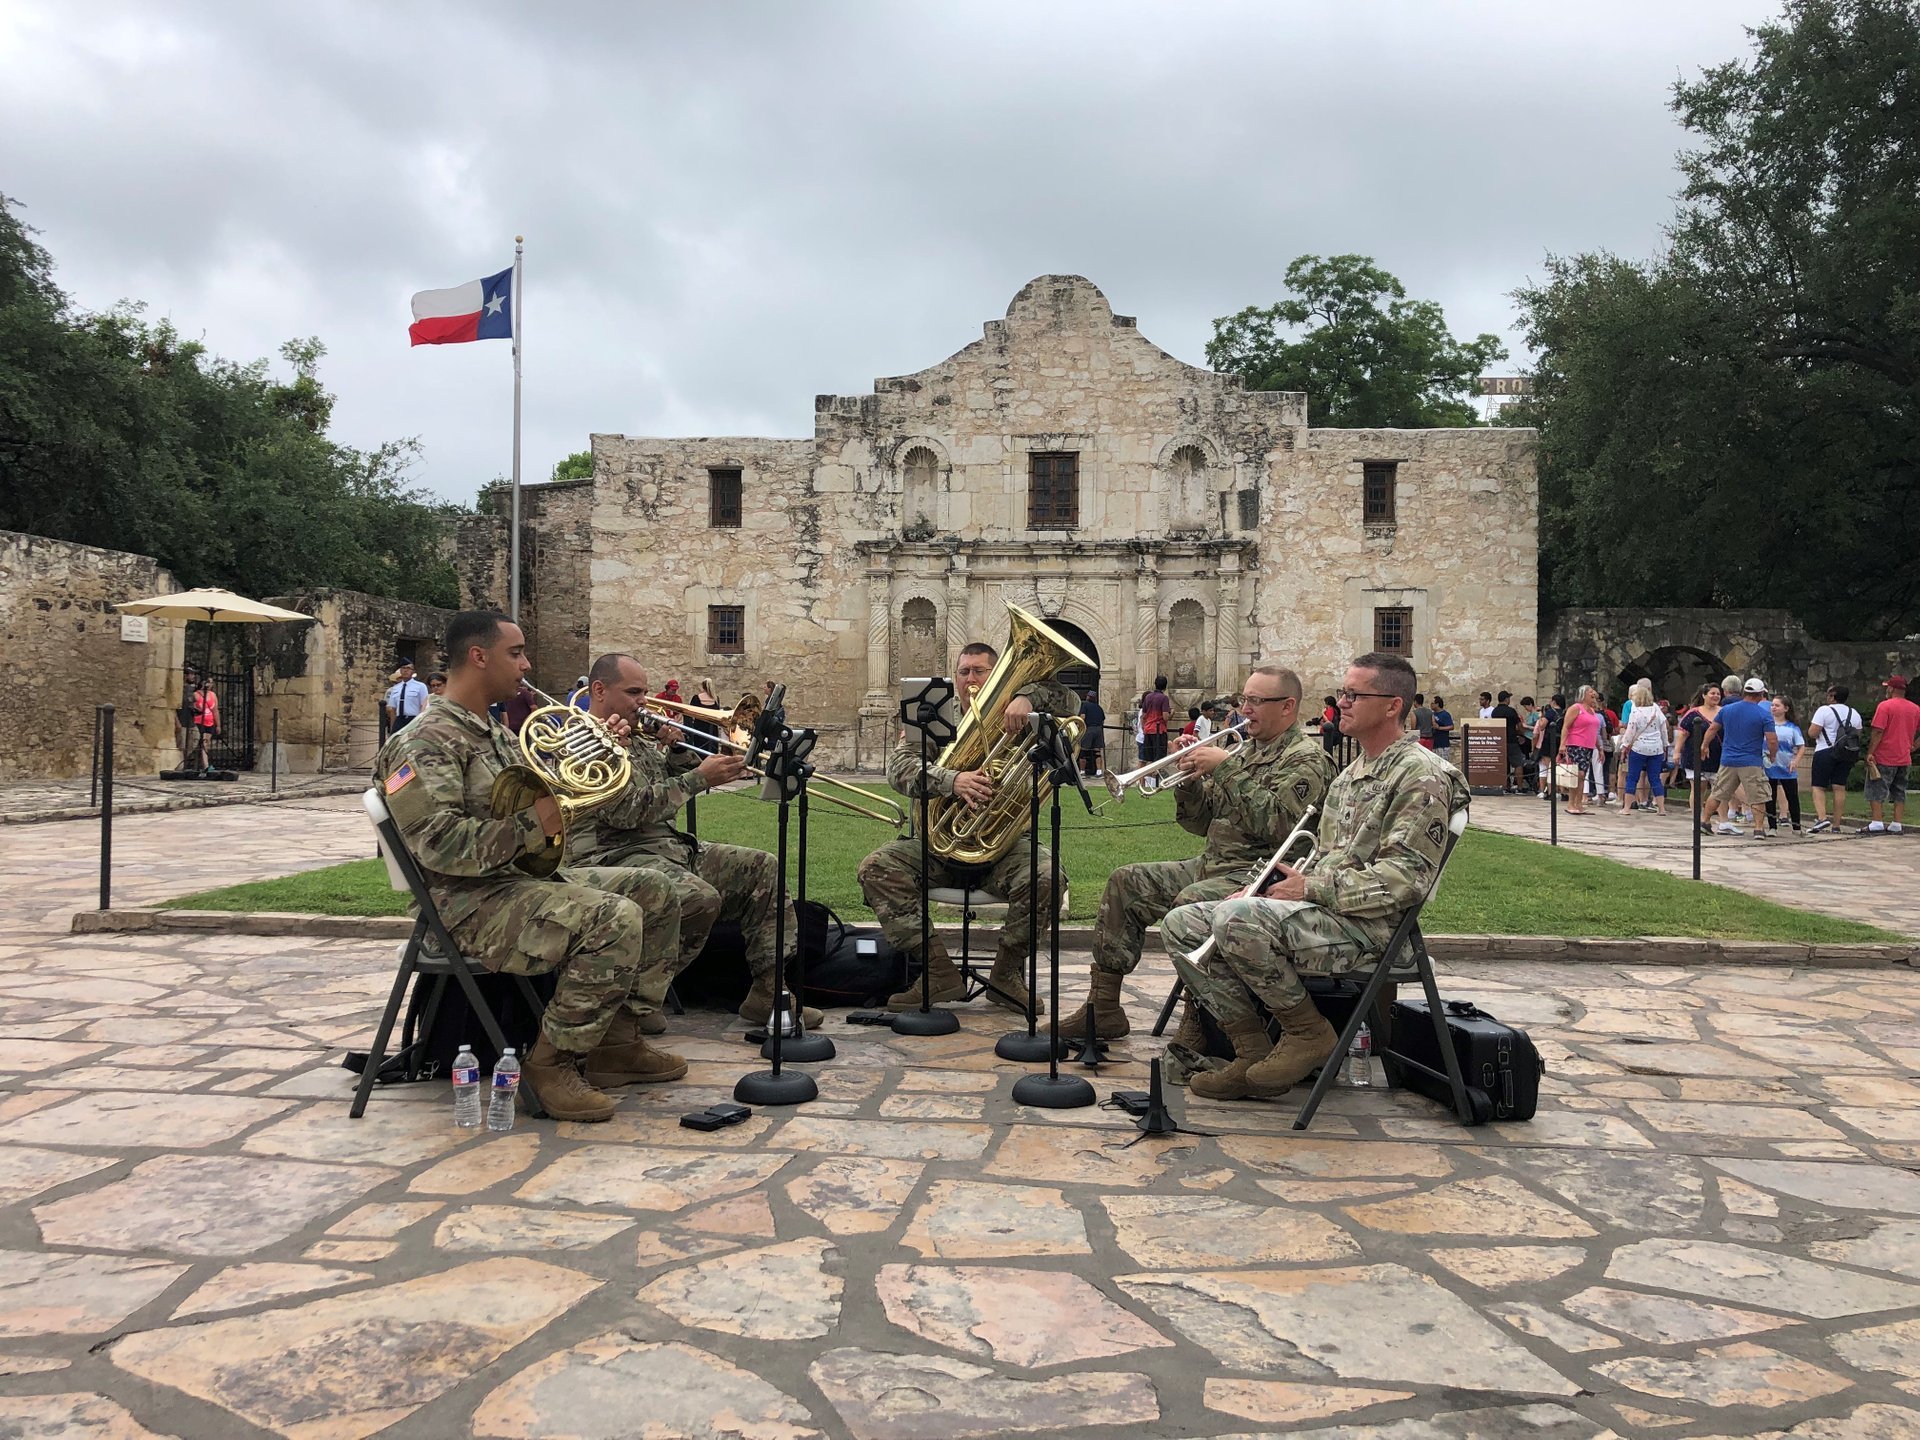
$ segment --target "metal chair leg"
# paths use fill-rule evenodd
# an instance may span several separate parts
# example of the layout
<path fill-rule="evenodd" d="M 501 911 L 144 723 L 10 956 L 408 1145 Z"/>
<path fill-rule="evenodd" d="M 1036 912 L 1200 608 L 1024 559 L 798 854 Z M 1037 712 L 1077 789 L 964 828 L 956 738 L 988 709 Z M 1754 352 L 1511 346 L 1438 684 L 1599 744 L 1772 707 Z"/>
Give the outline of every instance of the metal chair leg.
<path fill-rule="evenodd" d="M 1177 975 L 1175 980 L 1150 1032 L 1155 1038 L 1163 1035 L 1175 1008 L 1185 991 L 1185 980 Z"/>

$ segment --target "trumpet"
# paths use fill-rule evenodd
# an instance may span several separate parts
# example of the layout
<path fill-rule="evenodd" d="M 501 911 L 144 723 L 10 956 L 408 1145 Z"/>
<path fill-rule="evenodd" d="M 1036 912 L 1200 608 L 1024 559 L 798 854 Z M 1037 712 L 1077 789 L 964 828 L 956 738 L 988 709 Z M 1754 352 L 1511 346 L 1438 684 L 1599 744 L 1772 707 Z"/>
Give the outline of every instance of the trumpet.
<path fill-rule="evenodd" d="M 1167 780 L 1160 779 L 1158 772 L 1172 765 L 1182 756 L 1203 745 L 1222 744 L 1244 733 L 1248 720 L 1242 716 L 1225 728 L 1215 732 L 1204 740 L 1171 752 L 1162 758 L 1117 775 L 1109 771 L 1103 778 L 1114 802 L 1122 802 L 1128 788 L 1137 788 L 1141 795 L 1151 795 L 1161 789 L 1179 785 L 1186 777 L 1185 772 Z"/>
<path fill-rule="evenodd" d="M 902 806 L 857 786 L 816 773 L 809 779 L 809 788 L 817 798 L 868 818 L 892 825 L 897 830 L 904 828 L 908 817 Z M 713 746 L 702 744 L 682 728 L 683 715 L 663 712 L 644 705 L 637 711 L 636 722 L 640 726 L 670 727 L 681 731 L 681 738 L 674 744 L 701 756 L 746 752 L 748 745 L 723 734 Z M 698 707 L 676 706 L 675 710 L 724 716 L 727 712 L 699 712 Z M 766 778 L 764 769 L 748 766 L 747 773 L 761 779 Z M 835 792 L 859 797 L 857 802 Z"/>
<path fill-rule="evenodd" d="M 1285 859 L 1288 853 L 1303 839 L 1307 840 L 1308 849 L 1299 859 L 1300 864 L 1309 863 L 1317 852 L 1317 838 L 1309 826 L 1318 810 L 1318 806 L 1309 806 L 1296 826 L 1285 838 L 1254 879 L 1243 889 L 1229 899 L 1257 897 L 1269 882 L 1275 870 Z M 1215 948 L 1216 940 L 1210 935 L 1199 947 L 1180 958 L 1187 965 L 1198 966 Z"/>

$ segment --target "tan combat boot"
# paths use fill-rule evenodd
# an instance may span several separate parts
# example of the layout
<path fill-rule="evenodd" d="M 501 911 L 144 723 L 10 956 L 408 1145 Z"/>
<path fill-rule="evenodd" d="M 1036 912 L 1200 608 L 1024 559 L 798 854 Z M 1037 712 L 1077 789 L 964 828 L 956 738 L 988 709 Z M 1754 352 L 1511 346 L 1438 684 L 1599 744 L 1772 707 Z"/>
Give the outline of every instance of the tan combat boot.
<path fill-rule="evenodd" d="M 742 1002 L 738 1012 L 742 1018 L 756 1025 L 765 1026 L 771 1017 L 773 1004 L 773 976 L 770 972 L 755 979 L 749 992 Z M 825 1019 L 822 1011 L 812 1007 L 802 1007 L 802 1017 L 805 1029 L 810 1032 L 819 1028 Z M 788 1004 L 793 1004 L 793 992 L 789 985 Z"/>
<path fill-rule="evenodd" d="M 1246 1082 L 1252 1094 L 1269 1096 L 1282 1094 L 1332 1058 L 1339 1034 L 1319 1012 L 1312 999 L 1308 997 L 1276 1015 L 1282 1030 L 1280 1042 L 1265 1059 L 1247 1071 Z"/>
<path fill-rule="evenodd" d="M 1183 1045 L 1198 1054 L 1206 1054 L 1206 1035 L 1200 1019 L 1199 1007 L 1189 998 L 1183 1005 L 1182 1016 L 1171 1043 Z"/>
<path fill-rule="evenodd" d="M 988 980 L 991 987 L 985 993 L 985 997 L 990 1003 L 1025 1014 L 1027 1009 L 1028 991 L 1024 959 L 997 956 Z M 1046 1013 L 1046 1002 L 1035 997 L 1034 1012 L 1037 1017 Z"/>
<path fill-rule="evenodd" d="M 614 1100 L 583 1079 L 578 1069 L 579 1055 L 559 1050 L 544 1033 L 522 1063 L 522 1086 L 531 1088 L 533 1096 L 549 1117 L 557 1121 L 602 1122 L 612 1118 L 616 1107 Z"/>
<path fill-rule="evenodd" d="M 666 1083 L 682 1078 L 687 1072 L 687 1064 L 681 1057 L 652 1047 L 648 1042 L 636 1017 L 624 1010 L 619 1011 L 600 1043 L 586 1055 L 586 1078 L 592 1085 L 605 1089 L 634 1084 Z"/>
<path fill-rule="evenodd" d="M 1251 1088 L 1249 1081 L 1250 1068 L 1264 1059 L 1273 1047 L 1263 1023 L 1256 1017 L 1224 1027 L 1233 1044 L 1236 1058 L 1224 1069 L 1195 1073 L 1188 1082 L 1191 1093 L 1213 1100 L 1252 1098 L 1260 1093 Z"/>
<path fill-rule="evenodd" d="M 1066 1038 L 1083 1037 L 1086 1032 L 1088 1005 L 1093 1007 L 1097 1038 L 1108 1040 L 1123 1038 L 1130 1033 L 1130 1022 L 1120 1002 L 1124 976 L 1095 966 L 1091 971 L 1088 1002 L 1060 1020 L 1060 1034 Z"/>
<path fill-rule="evenodd" d="M 942 940 L 937 935 L 932 937 L 928 965 L 932 1004 L 954 1003 L 965 1000 L 965 981 L 947 954 Z M 886 1007 L 890 1012 L 899 1013 L 920 1009 L 922 995 L 921 986 L 917 978 L 908 988 L 890 997 Z"/>

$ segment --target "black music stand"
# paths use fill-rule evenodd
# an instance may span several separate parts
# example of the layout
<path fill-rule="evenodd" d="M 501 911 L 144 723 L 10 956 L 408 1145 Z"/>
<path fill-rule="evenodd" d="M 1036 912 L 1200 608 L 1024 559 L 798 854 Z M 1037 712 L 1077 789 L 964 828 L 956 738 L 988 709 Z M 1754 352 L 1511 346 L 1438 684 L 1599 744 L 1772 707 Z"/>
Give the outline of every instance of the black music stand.
<path fill-rule="evenodd" d="M 949 1010 L 931 1004 L 931 922 L 929 892 L 930 844 L 929 822 L 929 782 L 932 743 L 936 740 L 943 746 L 953 741 L 956 726 L 942 712 L 946 703 L 956 695 L 951 681 L 943 677 L 931 677 L 916 695 L 903 699 L 898 711 L 903 724 L 917 729 L 920 737 L 919 832 L 921 855 L 919 886 L 921 921 L 921 1009 L 897 1014 L 891 1024 L 892 1033 L 905 1036 L 939 1036 L 959 1031 L 959 1018 Z"/>
<path fill-rule="evenodd" d="M 995 1045 L 997 1057 L 1009 1060 L 1030 1063 L 1051 1058 L 1056 1060 L 1065 1054 L 1065 1043 L 1059 1040 L 1057 1028 L 1046 1037 L 1037 1034 L 1038 916 L 1030 910 L 1038 891 L 1038 854 L 1040 847 L 1040 792 L 1044 771 L 1040 744 L 1030 748 L 1029 903 L 1030 907 L 1027 982 L 1026 1030 L 1005 1033 Z M 1052 878 L 1055 891 L 1052 903 L 1057 916 L 1059 882 L 1056 834 L 1056 856 L 1053 863 Z"/>
<path fill-rule="evenodd" d="M 1075 767 L 1071 746 L 1062 744 L 1064 736 L 1052 715 L 1035 717 L 1036 740 L 1030 753 L 1036 777 L 1044 766 L 1052 774 L 1053 790 L 1050 812 L 1051 868 L 1051 897 L 1049 903 L 1050 957 L 1050 988 L 1048 1073 L 1027 1075 L 1013 1085 L 1013 1102 L 1038 1108 L 1074 1108 L 1093 1105 L 1096 1099 L 1092 1085 L 1085 1078 L 1060 1074 L 1059 1061 L 1064 1051 L 1059 1032 L 1059 929 L 1061 786 L 1076 782 L 1062 771 Z"/>
<path fill-rule="evenodd" d="M 817 1082 L 804 1071 L 784 1072 L 783 1060 L 802 1062 L 831 1059 L 837 1051 L 829 1038 L 807 1035 L 789 1003 L 786 981 L 785 929 L 789 810 L 794 799 L 803 795 L 812 767 L 805 761 L 817 738 L 810 729 L 795 733 L 786 725 L 777 692 L 756 729 L 753 752 L 766 757 L 765 775 L 778 791 L 777 857 L 774 994 L 762 1056 L 770 1060 L 771 1069 L 742 1076 L 733 1090 L 735 1102 L 752 1105 L 798 1105 L 818 1098 Z"/>

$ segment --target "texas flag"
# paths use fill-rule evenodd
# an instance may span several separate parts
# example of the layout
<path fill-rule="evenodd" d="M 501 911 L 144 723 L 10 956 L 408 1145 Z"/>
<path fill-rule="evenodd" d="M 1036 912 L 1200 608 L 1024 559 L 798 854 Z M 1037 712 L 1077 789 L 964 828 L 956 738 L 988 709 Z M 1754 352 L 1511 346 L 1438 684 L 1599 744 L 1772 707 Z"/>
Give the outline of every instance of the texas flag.
<path fill-rule="evenodd" d="M 457 343 L 513 336 L 512 269 L 455 287 L 416 293 L 412 299 L 413 322 L 409 332 L 412 345 Z"/>

